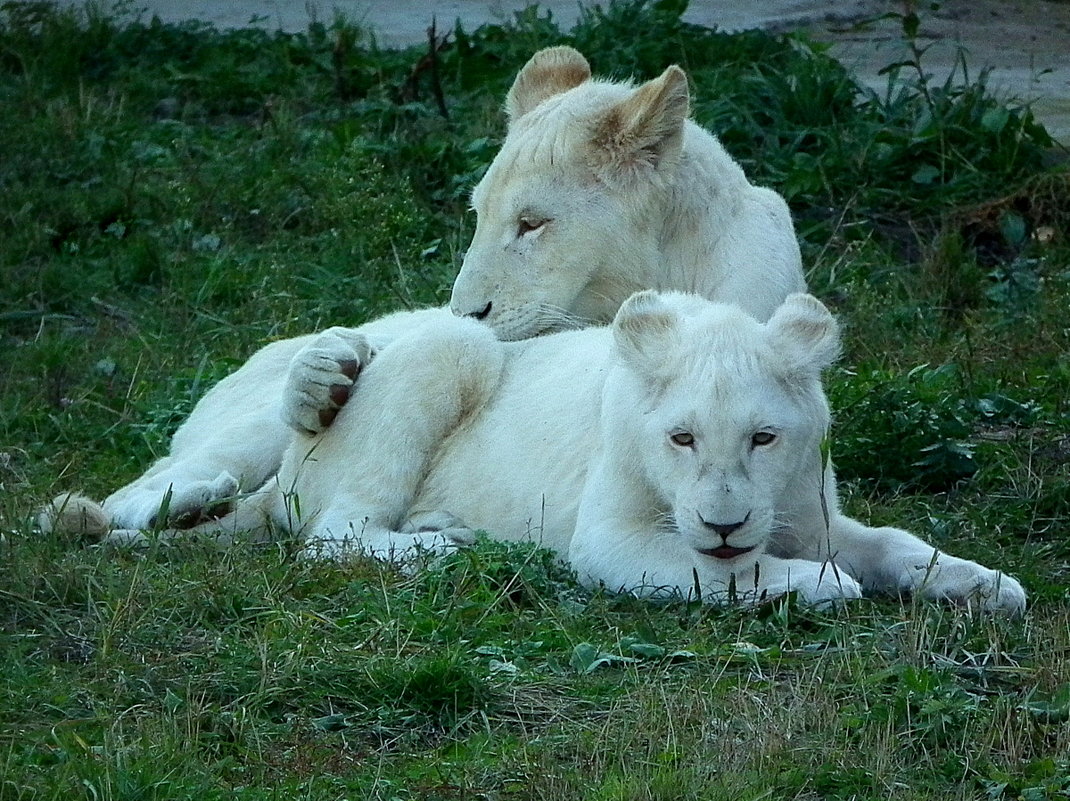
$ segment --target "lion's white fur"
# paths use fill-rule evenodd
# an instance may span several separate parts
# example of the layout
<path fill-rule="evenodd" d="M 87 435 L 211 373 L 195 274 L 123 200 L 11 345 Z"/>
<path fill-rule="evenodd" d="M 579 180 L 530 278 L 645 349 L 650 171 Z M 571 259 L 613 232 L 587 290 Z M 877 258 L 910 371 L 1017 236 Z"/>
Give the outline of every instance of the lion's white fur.
<path fill-rule="evenodd" d="M 787 206 L 775 192 L 753 186 L 712 135 L 688 120 L 688 86 L 678 67 L 640 86 L 591 79 L 588 63 L 571 47 L 540 50 L 519 73 L 506 101 L 510 123 L 503 147 L 472 195 L 479 221 L 447 308 L 398 313 L 362 326 L 269 344 L 206 394 L 173 439 L 170 453 L 139 478 L 107 498 L 103 506 L 116 527 L 137 528 L 152 526 L 166 494 L 170 520 L 190 518 L 236 491 L 254 490 L 277 471 L 294 431 L 320 431 L 338 404 L 331 392 L 353 384 L 340 362 L 362 366 L 400 334 L 456 315 L 483 314 L 501 339 L 518 339 L 546 331 L 610 321 L 622 302 L 635 290 L 653 288 L 695 292 L 712 299 L 736 302 L 762 320 L 791 292 L 804 289 L 800 256 Z"/>
<path fill-rule="evenodd" d="M 841 514 L 832 470 L 821 454 L 830 419 L 820 373 L 838 355 L 838 330 L 828 310 L 809 295 L 793 295 L 763 324 L 735 308 L 690 295 L 643 292 L 624 304 L 612 326 L 505 344 L 475 320 L 452 319 L 403 336 L 372 363 L 334 425 L 321 435 L 299 437 L 284 459 L 279 475 L 225 520 L 196 528 L 200 533 L 278 527 L 300 531 L 313 554 L 336 556 L 361 552 L 388 558 L 469 541 L 477 528 L 505 540 L 536 540 L 566 558 L 584 582 L 645 595 L 702 591 L 705 600 L 752 599 L 793 590 L 812 603 L 874 591 L 907 592 L 1016 613 L 1026 605 L 1022 586 L 1010 576 L 946 554 L 899 528 L 871 528 Z"/>

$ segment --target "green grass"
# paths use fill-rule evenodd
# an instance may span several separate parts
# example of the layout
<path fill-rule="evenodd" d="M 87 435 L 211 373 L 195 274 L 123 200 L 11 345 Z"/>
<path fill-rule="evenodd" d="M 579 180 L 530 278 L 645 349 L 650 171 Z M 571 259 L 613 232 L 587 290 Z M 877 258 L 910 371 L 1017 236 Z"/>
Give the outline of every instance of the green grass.
<path fill-rule="evenodd" d="M 611 4 L 566 33 L 533 9 L 508 24 L 452 33 L 434 75 L 420 65 L 427 48 L 387 52 L 343 19 L 291 36 L 124 18 L 98 6 L 81 15 L 38 3 L 0 4 L 0 528 L 0 799 L 759 799 L 1058 799 L 1070 792 L 1070 328 L 1070 179 L 1064 155 L 1023 106 L 993 97 L 980 78 L 921 88 L 908 65 L 891 74 L 887 92 L 870 94 L 805 38 L 711 32 L 680 23 L 681 2 Z M 472 226 L 465 198 L 502 138 L 501 101 L 515 72 L 537 47 L 564 42 L 580 47 L 600 75 L 650 77 L 676 61 L 692 76 L 695 118 L 716 131 L 756 182 L 777 187 L 793 205 L 813 290 L 835 308 L 845 326 L 848 353 L 828 382 L 837 417 L 832 443 L 851 513 L 910 528 L 951 552 L 1006 568 L 1024 581 L 1033 603 L 1025 620 L 975 618 L 943 606 L 873 598 L 828 615 L 781 602 L 751 610 L 646 603 L 584 591 L 544 551 L 485 542 L 406 576 L 378 563 L 312 564 L 295 558 L 293 543 L 222 550 L 196 543 L 130 554 L 41 539 L 30 525 L 36 505 L 62 489 L 80 488 L 100 497 L 142 472 L 206 389 L 266 341 L 445 299 Z"/>

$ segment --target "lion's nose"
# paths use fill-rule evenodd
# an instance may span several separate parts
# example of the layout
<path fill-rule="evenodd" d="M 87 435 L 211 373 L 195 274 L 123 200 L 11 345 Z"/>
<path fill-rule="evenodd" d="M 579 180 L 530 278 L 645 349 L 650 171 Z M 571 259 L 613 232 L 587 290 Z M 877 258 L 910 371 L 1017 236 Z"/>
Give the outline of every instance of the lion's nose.
<path fill-rule="evenodd" d="M 704 519 L 700 512 L 698 516 L 704 526 L 725 539 L 740 528 L 745 525 L 750 515 L 749 511 L 742 521 L 730 523 L 720 523 L 710 522 Z"/>
<path fill-rule="evenodd" d="M 477 320 L 484 320 L 489 316 L 492 306 L 492 302 L 488 302 L 483 308 L 479 310 L 461 313 L 454 311 L 459 316 L 464 316 L 473 318 Z"/>

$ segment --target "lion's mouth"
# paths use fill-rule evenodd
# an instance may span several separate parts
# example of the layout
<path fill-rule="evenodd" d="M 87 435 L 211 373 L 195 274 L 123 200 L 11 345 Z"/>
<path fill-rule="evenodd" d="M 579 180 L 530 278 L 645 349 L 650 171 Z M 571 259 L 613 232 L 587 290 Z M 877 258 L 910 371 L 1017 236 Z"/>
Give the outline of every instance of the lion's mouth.
<path fill-rule="evenodd" d="M 725 544 L 715 548 L 701 549 L 695 549 L 701 554 L 724 560 L 730 560 L 751 552 L 756 546 L 742 548 L 730 546 Z"/>

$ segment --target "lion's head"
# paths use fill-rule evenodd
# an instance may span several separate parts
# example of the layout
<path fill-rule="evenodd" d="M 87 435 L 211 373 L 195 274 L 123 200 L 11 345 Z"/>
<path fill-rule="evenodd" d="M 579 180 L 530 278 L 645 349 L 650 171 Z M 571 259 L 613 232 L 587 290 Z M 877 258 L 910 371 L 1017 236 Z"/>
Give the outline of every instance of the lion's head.
<path fill-rule="evenodd" d="M 700 553 L 727 559 L 762 550 L 785 514 L 789 516 L 800 488 L 817 491 L 822 469 L 820 446 L 829 422 L 829 411 L 821 383 L 821 371 L 835 359 L 839 350 L 838 326 L 829 311 L 811 295 L 792 294 L 764 325 L 735 307 L 711 303 L 695 296 L 644 292 L 629 298 L 617 315 L 613 328 L 619 363 L 607 384 L 604 415 L 614 420 L 612 436 L 632 452 L 630 460 L 654 494 L 662 520 Z"/>
<path fill-rule="evenodd" d="M 655 213 L 679 163 L 689 103 L 686 75 L 677 67 L 670 67 L 658 78 L 639 86 L 594 80 L 585 57 L 570 47 L 554 47 L 538 52 L 519 73 L 505 101 L 510 127 L 500 151 L 473 192 L 471 202 L 478 216 L 476 230 L 453 289 L 450 305 L 454 313 L 484 319 L 502 339 L 523 339 L 546 331 L 610 321 L 624 299 L 642 286 L 645 265 L 656 264 L 664 214 Z"/>

